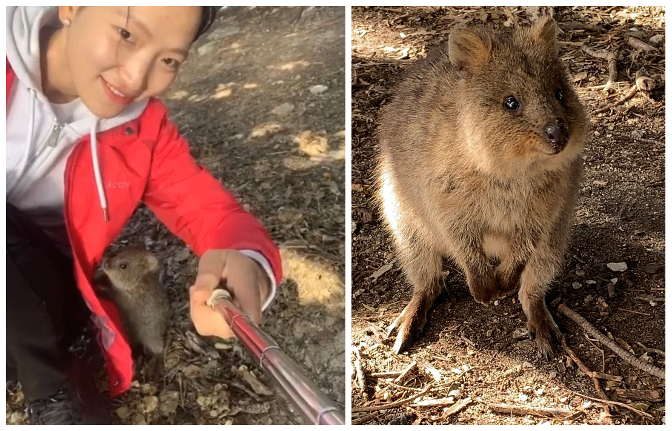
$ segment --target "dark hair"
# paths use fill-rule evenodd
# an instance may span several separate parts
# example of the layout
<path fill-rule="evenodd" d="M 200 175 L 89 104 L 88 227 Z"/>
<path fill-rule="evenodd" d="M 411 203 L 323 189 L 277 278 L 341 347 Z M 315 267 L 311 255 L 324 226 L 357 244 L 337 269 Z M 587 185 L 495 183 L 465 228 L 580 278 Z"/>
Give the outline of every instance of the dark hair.
<path fill-rule="evenodd" d="M 194 41 L 198 39 L 202 35 L 207 32 L 214 22 L 216 14 L 220 7 L 216 6 L 202 6 L 202 12 L 201 21 L 196 35 Z"/>

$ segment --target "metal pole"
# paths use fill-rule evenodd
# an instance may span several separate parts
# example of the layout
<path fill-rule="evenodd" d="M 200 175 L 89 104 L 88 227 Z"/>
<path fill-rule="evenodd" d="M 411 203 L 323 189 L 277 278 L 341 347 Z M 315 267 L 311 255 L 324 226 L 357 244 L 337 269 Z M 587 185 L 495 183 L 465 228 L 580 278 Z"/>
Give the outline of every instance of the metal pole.
<path fill-rule="evenodd" d="M 345 425 L 344 413 L 339 406 L 324 394 L 314 382 L 302 371 L 300 367 L 284 354 L 276 342 L 252 322 L 250 318 L 234 305 L 228 291 L 223 289 L 216 289 L 207 303 L 221 314 L 229 325 L 233 332 L 266 373 L 301 415 L 307 424 L 320 425 Z"/>

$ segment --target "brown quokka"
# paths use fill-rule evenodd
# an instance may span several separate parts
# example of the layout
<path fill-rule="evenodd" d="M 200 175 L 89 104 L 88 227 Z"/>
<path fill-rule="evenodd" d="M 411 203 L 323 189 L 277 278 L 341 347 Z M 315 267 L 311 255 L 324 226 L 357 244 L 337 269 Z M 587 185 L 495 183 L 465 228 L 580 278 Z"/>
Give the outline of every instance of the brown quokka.
<path fill-rule="evenodd" d="M 546 289 L 561 268 L 569 238 L 582 168 L 581 152 L 589 125 L 584 111 L 557 53 L 555 21 L 545 16 L 530 27 L 518 29 L 512 34 L 501 34 L 485 28 L 452 30 L 447 44 L 413 66 L 396 90 L 394 99 L 383 111 L 378 132 L 380 149 L 377 171 L 378 188 L 377 201 L 394 238 L 402 267 L 414 289 L 413 298 L 393 324 L 388 335 L 398 331 L 394 349 L 398 352 L 407 349 L 426 322 L 428 312 L 442 289 L 441 265 L 443 255 L 452 258 L 465 274 L 470 291 L 476 301 L 487 304 L 520 288 L 519 299 L 528 320 L 529 337 L 535 340 L 544 358 L 551 358 L 553 339 L 561 334 L 545 304 Z"/>
<path fill-rule="evenodd" d="M 118 306 L 130 343 L 137 355 L 139 347 L 152 354 L 152 372 L 155 378 L 163 367 L 163 356 L 170 315 L 170 308 L 167 293 L 159 281 L 159 261 L 153 254 L 141 247 L 128 247 L 118 252 L 105 257 L 102 263 L 101 268 L 109 280 L 106 293 Z"/>

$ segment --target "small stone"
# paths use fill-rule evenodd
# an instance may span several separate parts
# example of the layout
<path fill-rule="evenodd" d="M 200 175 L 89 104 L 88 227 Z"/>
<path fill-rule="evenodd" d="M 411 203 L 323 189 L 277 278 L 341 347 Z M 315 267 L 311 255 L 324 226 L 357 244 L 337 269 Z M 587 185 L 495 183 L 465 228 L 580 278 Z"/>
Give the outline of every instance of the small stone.
<path fill-rule="evenodd" d="M 614 285 L 618 282 L 618 278 L 613 278 L 609 280 L 612 281 L 610 282 L 614 284 Z"/>
<path fill-rule="evenodd" d="M 573 282 L 572 285 L 573 289 L 577 290 L 581 289 L 582 285 L 581 283 L 577 282 Z"/>
<path fill-rule="evenodd" d="M 494 303 L 495 306 L 498 306 L 500 302 L 498 301 L 500 300 L 495 300 Z"/>
<path fill-rule="evenodd" d="M 283 104 L 278 106 L 271 111 L 275 115 L 283 116 L 288 114 L 292 112 L 294 108 L 294 105 L 290 103 L 285 103 Z"/>
<path fill-rule="evenodd" d="M 596 180 L 592 182 L 594 183 L 592 184 L 599 186 L 605 186 L 609 183 L 606 181 Z"/>
<path fill-rule="evenodd" d="M 631 137 L 636 138 L 643 138 L 644 136 L 644 130 L 635 130 L 631 133 Z"/>
<path fill-rule="evenodd" d="M 619 263 L 608 263 L 607 266 L 609 269 L 615 272 L 622 272 L 628 270 L 627 265 L 624 261 Z"/>
<path fill-rule="evenodd" d="M 124 406 L 117 408 L 115 411 L 116 415 L 121 419 L 127 419 L 131 414 L 132 413 L 128 406 Z"/>
<path fill-rule="evenodd" d="M 528 400 L 528 396 L 524 394 L 520 394 L 519 397 L 520 401 L 525 402 Z"/>
<path fill-rule="evenodd" d="M 594 130 L 594 134 L 597 138 L 598 137 L 602 134 L 600 132 L 596 130 L 595 132 Z"/>
<path fill-rule="evenodd" d="M 594 299 L 595 298 L 591 295 L 589 295 L 584 299 L 585 303 L 589 303 L 593 301 Z"/>
<path fill-rule="evenodd" d="M 552 379 L 556 378 L 557 376 L 557 372 L 555 371 L 553 371 L 549 373 L 549 377 Z"/>
<path fill-rule="evenodd" d="M 179 393 L 176 391 L 165 391 L 160 396 L 160 405 L 159 409 L 162 416 L 167 416 L 175 412 L 179 403 Z"/>
<path fill-rule="evenodd" d="M 537 395 L 542 395 L 544 393 L 544 389 L 542 388 L 537 389 L 535 392 Z"/>
<path fill-rule="evenodd" d="M 586 280 L 586 284 L 591 285 L 596 284 L 596 281 L 594 280 Z"/>
<path fill-rule="evenodd" d="M 158 402 L 159 402 L 158 398 L 155 396 L 147 396 L 142 399 L 143 406 L 144 404 L 143 411 L 145 413 L 150 413 L 154 411 L 158 406 Z"/>
<path fill-rule="evenodd" d="M 655 264 L 650 264 L 645 267 L 645 272 L 649 274 L 655 274 L 658 270 L 660 267 L 660 265 L 653 263 Z"/>
<path fill-rule="evenodd" d="M 311 94 L 317 95 L 325 92 L 326 90 L 327 92 L 328 87 L 323 85 L 316 85 L 310 88 L 310 90 Z"/>
<path fill-rule="evenodd" d="M 654 45 L 658 45 L 662 43 L 664 40 L 665 36 L 662 34 L 652 36 L 649 40 L 649 42 Z"/>
<path fill-rule="evenodd" d="M 132 417 L 131 421 L 133 425 L 148 425 L 144 415 L 139 413 L 137 413 Z"/>

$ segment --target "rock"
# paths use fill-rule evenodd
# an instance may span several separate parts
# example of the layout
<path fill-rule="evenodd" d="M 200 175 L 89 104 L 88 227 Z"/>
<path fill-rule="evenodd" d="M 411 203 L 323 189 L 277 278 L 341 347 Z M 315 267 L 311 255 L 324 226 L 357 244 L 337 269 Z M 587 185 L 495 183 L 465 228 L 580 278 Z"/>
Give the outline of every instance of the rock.
<path fill-rule="evenodd" d="M 139 413 L 137 413 L 132 417 L 131 421 L 133 425 L 148 425 L 144 415 Z"/>
<path fill-rule="evenodd" d="M 327 92 L 328 87 L 323 85 L 316 85 L 310 88 L 310 90 L 311 94 L 317 95 L 325 92 L 326 90 Z"/>
<path fill-rule="evenodd" d="M 513 331 L 512 338 L 517 339 L 524 339 L 528 337 L 528 332 L 527 328 L 524 328 L 520 327 L 522 328 L 517 328 Z"/>
<path fill-rule="evenodd" d="M 211 41 L 199 47 L 197 51 L 199 55 L 207 55 L 213 53 L 217 48 L 220 43 L 217 41 Z"/>
<path fill-rule="evenodd" d="M 660 265 L 653 263 L 655 264 L 650 264 L 645 267 L 645 272 L 649 274 L 655 274 L 660 267 Z"/>
<path fill-rule="evenodd" d="M 608 263 L 607 266 L 609 269 L 615 272 L 622 272 L 628 270 L 627 265 L 624 261 L 619 263 Z"/>
<path fill-rule="evenodd" d="M 591 285 L 596 284 L 596 281 L 594 280 L 586 280 L 586 284 Z"/>
<path fill-rule="evenodd" d="M 240 33 L 240 28 L 235 26 L 224 26 L 224 27 L 213 30 L 206 40 L 212 41 L 216 41 Z"/>
<path fill-rule="evenodd" d="M 661 45 L 664 40 L 665 36 L 661 34 L 657 35 L 655 35 L 650 38 L 649 41 L 652 45 Z"/>
<path fill-rule="evenodd" d="M 155 396 L 147 396 L 142 399 L 143 407 L 143 412 L 146 413 L 150 413 L 154 411 L 158 406 L 159 399 Z"/>
<path fill-rule="evenodd" d="M 589 295 L 584 299 L 585 303 L 589 303 L 593 301 L 594 299 L 595 298 L 591 295 Z"/>
<path fill-rule="evenodd" d="M 581 283 L 577 282 L 573 282 L 572 285 L 573 289 L 577 290 L 581 289 L 582 285 Z"/>
<path fill-rule="evenodd" d="M 636 138 L 643 138 L 645 133 L 644 130 L 635 130 L 631 133 L 631 137 Z"/>
<path fill-rule="evenodd" d="M 605 186 L 609 183 L 606 181 L 595 180 L 594 182 L 593 180 L 593 184 L 599 186 Z"/>
<path fill-rule="evenodd" d="M 290 113 L 294 110 L 294 105 L 290 103 L 285 103 L 283 104 L 278 106 L 271 111 L 275 115 L 284 116 Z"/>
<path fill-rule="evenodd" d="M 115 410 L 115 414 L 121 419 L 127 419 L 131 414 L 132 413 L 128 406 L 123 406 L 121 407 L 120 407 Z"/>
<path fill-rule="evenodd" d="M 241 365 L 238 369 L 238 373 L 247 385 L 258 395 L 273 395 L 273 391 L 260 382 L 248 369 L 245 365 Z"/>
<path fill-rule="evenodd" d="M 179 393 L 176 391 L 165 391 L 160 396 L 160 405 L 159 409 L 162 416 L 168 416 L 176 411 L 177 407 L 179 403 Z"/>

